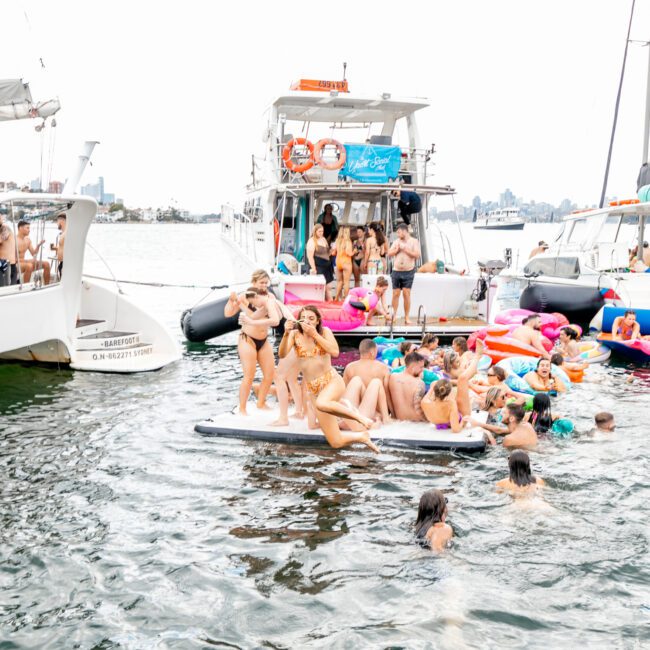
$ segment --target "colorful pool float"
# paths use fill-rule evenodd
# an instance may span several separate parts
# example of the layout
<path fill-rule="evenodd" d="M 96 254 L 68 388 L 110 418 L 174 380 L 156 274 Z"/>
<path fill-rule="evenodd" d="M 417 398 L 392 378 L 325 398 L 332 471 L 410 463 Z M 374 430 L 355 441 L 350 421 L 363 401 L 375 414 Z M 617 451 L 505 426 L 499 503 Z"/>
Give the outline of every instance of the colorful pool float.
<path fill-rule="evenodd" d="M 496 365 L 503 368 L 508 374 L 505 380 L 506 385 L 514 391 L 521 393 L 535 394 L 535 390 L 523 378 L 527 373 L 535 370 L 537 365 L 537 360 L 527 356 L 521 356 L 517 357 L 512 357 L 501 360 Z M 560 379 L 565 385 L 568 391 L 571 386 L 571 382 L 567 374 L 559 366 L 552 365 L 551 370 L 551 375 Z"/>

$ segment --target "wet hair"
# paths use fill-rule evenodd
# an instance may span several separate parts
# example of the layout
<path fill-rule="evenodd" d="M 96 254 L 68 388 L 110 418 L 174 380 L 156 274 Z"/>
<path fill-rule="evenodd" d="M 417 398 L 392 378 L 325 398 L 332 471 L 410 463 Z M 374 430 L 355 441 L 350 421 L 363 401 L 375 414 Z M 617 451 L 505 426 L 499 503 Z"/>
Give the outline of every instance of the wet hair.
<path fill-rule="evenodd" d="M 410 351 L 411 347 L 415 345 L 413 342 L 409 341 L 404 341 L 399 344 L 398 348 L 399 350 L 403 355 L 407 355 Z"/>
<path fill-rule="evenodd" d="M 445 399 L 449 395 L 451 394 L 453 388 L 451 382 L 447 379 L 440 379 L 436 381 L 433 387 L 434 394 L 436 399 L 441 400 Z"/>
<path fill-rule="evenodd" d="M 322 317 L 320 312 L 315 305 L 304 305 L 300 310 L 298 316 L 299 322 L 302 317 L 303 312 L 307 311 L 311 312 L 317 316 L 317 320 L 316 331 L 321 335 L 323 331 L 322 326 Z M 303 332 L 302 326 L 300 322 L 296 324 L 298 331 Z"/>
<path fill-rule="evenodd" d="M 404 362 L 406 367 L 407 367 L 413 364 L 425 361 L 425 358 L 417 352 L 409 352 L 405 357 Z"/>
<path fill-rule="evenodd" d="M 438 343 L 439 339 L 440 338 L 436 335 L 431 333 L 428 333 L 423 336 L 420 346 L 425 347 L 431 345 L 435 343 Z"/>
<path fill-rule="evenodd" d="M 516 422 L 519 423 L 523 420 L 525 412 L 524 406 L 516 403 L 511 403 L 506 405 L 506 409 L 507 408 L 511 416 L 515 418 Z"/>
<path fill-rule="evenodd" d="M 538 392 L 533 399 L 530 422 L 537 433 L 543 433 L 547 432 L 551 429 L 553 422 L 551 411 L 551 400 L 547 393 Z"/>
<path fill-rule="evenodd" d="M 516 485 L 522 487 L 536 483 L 535 477 L 531 474 L 530 461 L 528 454 L 522 450 L 516 450 L 511 453 L 508 460 L 509 470 L 509 479 Z"/>
<path fill-rule="evenodd" d="M 385 277 L 381 276 L 379 276 L 376 281 L 375 286 L 377 287 L 384 286 L 388 286 L 388 281 Z"/>
<path fill-rule="evenodd" d="M 460 357 L 455 351 L 452 350 L 445 352 L 443 359 L 443 365 L 444 371 L 448 374 L 452 372 L 454 362 Z"/>
<path fill-rule="evenodd" d="M 17 228 L 21 228 L 21 227 L 26 225 L 30 225 L 28 221 L 22 220 L 20 220 L 17 225 Z"/>
<path fill-rule="evenodd" d="M 366 354 L 372 351 L 377 349 L 377 344 L 371 339 L 366 338 L 361 341 L 359 345 L 359 350 L 360 354 Z"/>
<path fill-rule="evenodd" d="M 566 326 L 561 328 L 561 332 L 562 332 L 567 336 L 573 340 L 577 340 L 578 336 L 578 334 L 574 328 L 569 326 Z"/>
<path fill-rule="evenodd" d="M 628 316 L 628 315 L 632 315 L 636 317 L 636 313 L 635 310 L 629 309 L 627 310 L 626 310 L 624 314 L 624 318 Z"/>
<path fill-rule="evenodd" d="M 421 496 L 418 509 L 417 519 L 415 523 L 415 534 L 418 539 L 424 539 L 431 526 L 442 521 L 443 517 L 447 511 L 447 499 L 441 491 L 436 489 L 432 489 L 427 491 Z"/>
<path fill-rule="evenodd" d="M 467 352 L 468 348 L 467 339 L 463 337 L 459 336 L 460 337 L 455 337 L 452 341 L 452 345 L 456 345 L 461 351 L 463 353 Z"/>
<path fill-rule="evenodd" d="M 251 283 L 255 284 L 259 282 L 259 281 L 263 279 L 268 279 L 270 282 L 270 276 L 266 271 L 262 269 L 258 269 L 252 273 L 251 279 Z"/>
<path fill-rule="evenodd" d="M 492 370 L 499 381 L 502 382 L 506 379 L 507 375 L 505 369 L 500 366 L 495 366 L 490 369 L 491 370 Z"/>
<path fill-rule="evenodd" d="M 528 322 L 529 318 L 529 316 L 525 316 L 521 321 L 522 325 L 524 325 Z"/>
<path fill-rule="evenodd" d="M 613 414 L 609 412 L 598 412 L 594 417 L 596 425 L 601 425 L 606 424 L 614 420 Z"/>
<path fill-rule="evenodd" d="M 485 411 L 492 407 L 496 405 L 496 401 L 501 395 L 501 388 L 496 386 L 491 388 L 486 392 L 485 399 Z"/>
<path fill-rule="evenodd" d="M 564 359 L 561 353 L 557 352 L 556 352 L 551 355 L 551 359 L 550 360 L 552 365 L 560 366 L 564 363 Z"/>

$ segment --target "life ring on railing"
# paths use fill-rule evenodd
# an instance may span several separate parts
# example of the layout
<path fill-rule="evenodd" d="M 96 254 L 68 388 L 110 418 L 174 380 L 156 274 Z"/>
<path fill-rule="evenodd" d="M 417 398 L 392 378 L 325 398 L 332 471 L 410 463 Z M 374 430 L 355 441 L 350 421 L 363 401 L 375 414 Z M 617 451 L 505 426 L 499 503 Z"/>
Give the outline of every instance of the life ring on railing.
<path fill-rule="evenodd" d="M 292 138 L 285 146 L 282 153 L 282 159 L 286 168 L 296 173 L 303 173 L 313 167 L 314 163 L 314 146 L 310 141 L 305 138 Z M 295 145 L 303 145 L 307 147 L 310 153 L 309 159 L 305 162 L 301 164 L 297 164 L 291 160 L 291 155 Z"/>
<path fill-rule="evenodd" d="M 318 141 L 313 150 L 313 158 L 316 164 L 322 168 L 328 170 L 337 170 L 342 168 L 346 161 L 346 151 L 344 146 L 337 140 L 326 138 Z M 337 161 L 330 163 L 325 163 L 321 156 L 322 149 L 328 145 L 332 145 L 336 147 L 338 153 L 338 157 Z"/>
<path fill-rule="evenodd" d="M 273 223 L 274 238 L 275 248 L 275 253 L 277 254 L 279 250 L 280 240 L 280 226 L 278 218 L 274 218 Z"/>

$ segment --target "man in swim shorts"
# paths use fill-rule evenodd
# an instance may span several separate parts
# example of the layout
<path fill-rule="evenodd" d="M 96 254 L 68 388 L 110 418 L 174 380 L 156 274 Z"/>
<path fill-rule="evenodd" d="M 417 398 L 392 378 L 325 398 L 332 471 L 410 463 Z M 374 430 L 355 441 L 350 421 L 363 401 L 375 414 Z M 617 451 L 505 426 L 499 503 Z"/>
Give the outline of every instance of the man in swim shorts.
<path fill-rule="evenodd" d="M 400 373 L 392 373 L 388 381 L 390 400 L 394 407 L 393 413 L 397 419 L 411 421 L 427 421 L 421 406 L 422 400 L 426 393 L 426 386 L 421 377 L 424 371 L 425 359 L 415 351 L 406 355 L 405 360 L 405 370 Z"/>
<path fill-rule="evenodd" d="M 393 243 L 387 253 L 388 257 L 394 257 L 393 268 L 391 276 L 393 291 L 392 305 L 393 309 L 393 315 L 397 313 L 400 296 L 403 291 L 404 303 L 405 324 L 410 324 L 410 295 L 415 275 L 415 264 L 421 253 L 419 242 L 409 234 L 406 224 L 400 224 L 397 228 L 398 237 Z"/>

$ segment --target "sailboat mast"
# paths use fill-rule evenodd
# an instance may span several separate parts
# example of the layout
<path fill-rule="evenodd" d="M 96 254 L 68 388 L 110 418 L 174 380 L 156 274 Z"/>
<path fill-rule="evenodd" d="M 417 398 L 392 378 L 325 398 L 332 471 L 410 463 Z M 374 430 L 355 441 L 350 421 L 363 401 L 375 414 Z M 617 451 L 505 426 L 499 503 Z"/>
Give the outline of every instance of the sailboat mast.
<path fill-rule="evenodd" d="M 643 150 L 642 165 L 646 163 L 650 163 L 650 160 L 648 156 L 650 137 L 650 41 L 645 44 L 648 49 L 648 62 L 647 79 L 646 92 L 645 115 L 644 137 L 643 142 Z"/>

